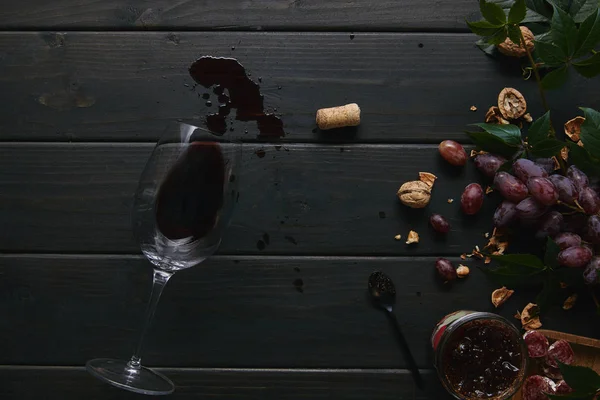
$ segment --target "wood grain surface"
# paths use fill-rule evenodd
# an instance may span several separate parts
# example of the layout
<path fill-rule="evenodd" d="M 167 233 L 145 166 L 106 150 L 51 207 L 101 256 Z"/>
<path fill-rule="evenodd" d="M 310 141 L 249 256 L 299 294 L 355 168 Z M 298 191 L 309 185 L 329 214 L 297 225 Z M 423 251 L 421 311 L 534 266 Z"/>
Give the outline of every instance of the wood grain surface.
<path fill-rule="evenodd" d="M 522 80 L 519 62 L 508 59 L 494 60 L 485 56 L 474 46 L 475 36 L 462 34 L 419 34 L 357 33 L 353 40 L 345 33 L 275 33 L 95 32 L 5 32 L 0 34 L 0 91 L 6 100 L 0 111 L 0 141 L 156 141 L 170 120 L 185 119 L 201 124 L 205 116 L 216 109 L 217 100 L 212 96 L 213 107 L 207 107 L 201 96 L 207 89 L 195 88 L 187 70 L 192 61 L 203 55 L 236 57 L 260 83 L 267 108 L 281 115 L 287 135 L 284 140 L 292 142 L 332 142 L 438 143 L 444 139 L 467 140 L 464 132 L 472 123 L 481 122 L 488 107 L 496 103 L 499 91 L 506 86 L 516 87 L 525 94 L 533 117 L 542 115 L 535 82 Z M 574 77 L 566 87 L 548 94 L 557 131 L 562 132 L 562 124 L 580 113 L 579 105 L 600 109 L 599 81 Z M 314 132 L 316 109 L 357 102 L 362 110 L 362 125 L 356 129 L 328 132 Z M 258 132 L 253 124 L 235 124 L 235 134 L 254 141 Z M 468 110 L 473 104 L 479 109 L 475 112 Z"/>
<path fill-rule="evenodd" d="M 324 2 L 317 0 L 272 0 L 250 1 L 241 0 L 207 1 L 181 0 L 176 2 L 167 0 L 107 0 L 100 2 L 89 0 L 59 0 L 49 3 L 42 0 L 30 0 L 22 2 L 10 2 L 3 5 L 3 11 L 0 15 L 0 29 L 131 29 L 135 30 L 154 29 L 274 30 L 309 30 L 313 31 L 334 30 L 466 30 L 464 18 L 478 11 L 477 1 L 457 0 L 447 2 L 408 0 L 400 2 L 391 0 L 333 0 Z"/>
<path fill-rule="evenodd" d="M 460 209 L 460 196 L 465 186 L 472 181 L 483 181 L 473 165 L 456 169 L 449 168 L 437 153 L 436 145 L 335 145 L 299 144 L 282 146 L 249 144 L 244 147 L 244 158 L 240 171 L 239 202 L 219 253 L 225 254 L 384 255 L 458 255 L 471 252 L 475 245 L 483 246 L 488 242 L 484 235 L 492 230 L 490 216 L 500 200 L 496 194 L 488 195 L 483 209 L 477 216 L 466 218 Z M 140 253 L 131 231 L 130 214 L 137 182 L 153 147 L 149 144 L 7 144 L 0 145 L 0 180 L 4 189 L 0 201 L 0 216 L 4 229 L 0 230 L 0 249 L 9 252 L 125 253 Z M 402 205 L 395 194 L 403 182 L 418 179 L 418 171 L 427 171 L 438 175 L 430 205 L 424 209 L 412 209 Z M 452 235 L 437 236 L 428 223 L 429 214 L 438 212 L 448 218 L 453 228 Z M 421 242 L 409 246 L 404 243 L 411 228 L 421 234 Z M 405 240 L 393 240 L 400 233 Z M 451 205 L 448 198 L 456 199 Z"/>
<path fill-rule="evenodd" d="M 434 326 L 445 314 L 461 309 L 498 312 L 513 321 L 513 314 L 535 297 L 535 290 L 515 287 L 516 293 L 501 309 L 494 309 L 489 296 L 496 286 L 477 269 L 477 263 L 467 262 L 472 271 L 470 276 L 451 285 L 437 281 L 434 266 L 435 257 L 358 257 L 216 256 L 204 264 L 176 274 L 166 289 L 145 345 L 144 362 L 150 366 L 293 368 L 403 368 L 407 365 L 383 312 L 372 307 L 366 295 L 367 280 L 372 271 L 382 270 L 395 281 L 398 293 L 395 311 L 419 368 L 433 368 L 430 335 Z M 0 338 L 5 348 L 0 354 L 0 364 L 61 365 L 83 365 L 87 359 L 98 357 L 130 357 L 150 288 L 151 269 L 142 256 L 0 255 L 0 311 L 4 317 L 0 321 Z M 557 307 L 542 318 L 544 328 L 559 329 L 584 336 L 597 337 L 600 331 L 592 300 L 583 296 L 572 310 L 567 312 Z"/>

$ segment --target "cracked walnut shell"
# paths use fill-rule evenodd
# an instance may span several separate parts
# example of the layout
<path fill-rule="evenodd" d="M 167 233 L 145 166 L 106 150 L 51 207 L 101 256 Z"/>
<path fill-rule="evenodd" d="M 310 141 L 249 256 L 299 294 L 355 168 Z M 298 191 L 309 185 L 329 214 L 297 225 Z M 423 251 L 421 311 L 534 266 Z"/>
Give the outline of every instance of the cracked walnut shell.
<path fill-rule="evenodd" d="M 423 208 L 427 206 L 430 200 L 431 196 L 431 190 L 430 186 L 425 183 L 421 181 L 410 181 L 403 184 L 398 190 L 397 195 L 400 200 L 403 204 L 408 206 L 412 208 Z"/>
<path fill-rule="evenodd" d="M 491 299 L 493 305 L 497 308 L 503 304 L 511 297 L 514 292 L 514 290 L 507 289 L 504 285 L 502 288 L 497 289 L 492 292 Z"/>
<path fill-rule="evenodd" d="M 513 120 L 517 119 L 521 117 L 526 113 L 527 105 L 526 101 L 523 95 L 517 90 L 513 88 L 504 88 L 500 93 L 498 97 L 498 107 L 503 117 L 508 119 Z"/>
<path fill-rule="evenodd" d="M 579 116 L 567 121 L 564 125 L 564 131 L 567 136 L 574 142 L 578 142 L 580 140 L 581 126 L 586 121 L 584 117 Z"/>
<path fill-rule="evenodd" d="M 514 57 L 523 57 L 527 55 L 527 49 L 531 53 L 534 49 L 534 36 L 532 32 L 527 27 L 521 26 L 520 29 L 524 39 L 526 47 L 524 47 L 522 43 L 517 44 L 512 41 L 508 36 L 505 41 L 497 45 L 499 52 L 507 56 Z"/>
<path fill-rule="evenodd" d="M 505 125 L 510 124 L 510 122 L 503 118 L 502 114 L 497 106 L 494 106 L 490 107 L 485 116 L 485 122 L 488 123 L 501 124 Z"/>

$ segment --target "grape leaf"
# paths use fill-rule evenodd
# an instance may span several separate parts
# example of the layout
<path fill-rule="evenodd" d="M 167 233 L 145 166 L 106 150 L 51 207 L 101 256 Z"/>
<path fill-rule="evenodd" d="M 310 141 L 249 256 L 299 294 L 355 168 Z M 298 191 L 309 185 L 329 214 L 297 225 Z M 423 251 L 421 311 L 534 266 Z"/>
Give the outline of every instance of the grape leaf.
<path fill-rule="evenodd" d="M 466 22 L 471 31 L 476 34 L 480 36 L 492 36 L 496 34 L 499 30 L 503 30 L 503 28 L 490 24 L 488 21 L 483 20 L 481 21 L 477 21 L 473 22 L 467 21 Z"/>
<path fill-rule="evenodd" d="M 543 88 L 549 90 L 556 89 L 560 87 L 567 81 L 568 75 L 568 68 L 565 64 L 565 66 L 561 67 L 546 74 L 542 80 L 542 84 Z"/>
<path fill-rule="evenodd" d="M 584 148 L 591 154 L 595 155 L 600 154 L 600 113 L 597 111 L 590 108 L 582 108 L 581 109 L 584 113 L 585 120 L 582 124 L 580 138 L 584 145 Z"/>
<path fill-rule="evenodd" d="M 504 125 L 491 124 L 485 123 L 477 123 L 471 125 L 477 126 L 481 128 L 485 131 L 497 137 L 501 140 L 508 145 L 513 146 L 517 146 L 521 144 L 521 133 L 519 128 L 515 125 L 510 124 Z"/>
<path fill-rule="evenodd" d="M 535 53 L 546 66 L 553 67 L 562 65 L 566 62 L 567 58 L 566 54 L 557 46 L 554 44 L 544 40 L 535 40 Z"/>
<path fill-rule="evenodd" d="M 496 45 L 502 43 L 506 39 L 507 35 L 506 29 L 502 28 L 500 28 L 491 36 L 486 37 L 486 41 L 491 44 Z"/>
<path fill-rule="evenodd" d="M 581 75 L 587 78 L 591 78 L 597 76 L 600 72 L 600 53 L 595 53 L 594 55 L 586 59 L 571 63 L 575 70 Z"/>
<path fill-rule="evenodd" d="M 577 28 L 571 16 L 555 5 L 553 5 L 554 11 L 551 22 L 551 36 L 553 41 L 567 56 L 571 56 L 574 54 L 577 40 Z"/>
<path fill-rule="evenodd" d="M 486 42 L 485 39 L 481 39 L 476 42 L 476 46 L 482 51 L 489 56 L 494 57 L 496 57 L 498 53 L 495 46 Z"/>
<path fill-rule="evenodd" d="M 538 257 L 534 255 L 530 254 L 507 254 L 503 255 L 490 255 L 490 258 L 499 262 L 502 266 L 516 265 L 531 268 L 529 269 L 545 270 L 545 266 L 543 261 Z"/>
<path fill-rule="evenodd" d="M 544 255 L 544 262 L 548 268 L 554 268 L 558 267 L 557 257 L 560 250 L 559 246 L 556 244 L 552 238 L 548 237 L 546 243 L 546 247 Z"/>
<path fill-rule="evenodd" d="M 541 283 L 542 275 L 546 270 L 542 261 L 536 256 L 528 254 L 510 254 L 508 255 L 490 255 L 491 258 L 499 262 L 501 266 L 494 268 L 482 268 L 482 271 L 492 279 L 503 285 L 537 285 Z"/>
<path fill-rule="evenodd" d="M 534 14 L 539 17 L 541 21 L 548 21 L 552 16 L 552 9 L 550 5 L 544 0 L 526 0 L 526 5 L 529 10 Z M 525 22 L 534 22 L 532 21 L 527 21 L 527 16 Z"/>
<path fill-rule="evenodd" d="M 590 14 L 590 16 L 583 21 L 579 28 L 577 35 L 576 49 L 573 57 L 577 58 L 589 53 L 596 45 L 600 39 L 600 10 L 597 9 L 595 13 Z"/>
<path fill-rule="evenodd" d="M 526 15 L 526 11 L 527 11 L 526 7 L 525 0 L 516 0 L 510 9 L 508 16 L 508 22 L 512 24 L 518 24 L 523 21 Z M 518 43 L 521 41 L 517 42 Z"/>
<path fill-rule="evenodd" d="M 500 139 L 496 136 L 484 131 L 485 132 L 466 132 L 466 133 L 477 147 L 481 149 L 492 153 L 496 153 L 504 156 L 510 158 L 519 148 L 516 146 L 511 146 L 507 144 Z"/>
<path fill-rule="evenodd" d="M 521 41 L 521 33 L 520 29 L 518 25 L 510 25 L 508 26 L 507 27 L 507 34 L 510 39 L 514 44 L 519 45 L 520 45 Z"/>
<path fill-rule="evenodd" d="M 590 175 L 600 176 L 600 161 L 597 159 L 591 156 L 589 152 L 584 148 L 579 146 L 575 143 L 570 141 L 565 142 L 565 143 L 569 149 L 569 161 L 585 172 Z"/>
<path fill-rule="evenodd" d="M 561 289 L 559 281 L 553 276 L 549 276 L 544 280 L 542 289 L 536 297 L 535 302 L 538 306 L 541 312 L 545 312 L 549 306 L 555 304 L 559 299 Z"/>
<path fill-rule="evenodd" d="M 495 25 L 502 26 L 506 23 L 506 15 L 503 10 L 499 5 L 489 2 L 485 0 L 480 0 L 480 11 L 484 19 L 491 23 Z"/>
<path fill-rule="evenodd" d="M 552 138 L 548 138 L 541 141 L 537 143 L 531 147 L 530 151 L 534 156 L 539 157 L 550 157 L 554 156 L 559 155 L 560 151 L 564 146 L 564 142 Z"/>
<path fill-rule="evenodd" d="M 600 376 L 593 370 L 587 367 L 567 365 L 559 361 L 558 362 L 559 367 L 564 379 L 569 386 L 578 392 L 589 393 L 595 392 L 600 389 Z"/>
<path fill-rule="evenodd" d="M 550 125 L 550 110 L 533 122 L 529 128 L 527 134 L 529 144 L 534 145 L 541 141 L 549 138 L 551 126 Z"/>
<path fill-rule="evenodd" d="M 571 7 L 571 14 L 573 18 L 576 23 L 581 23 L 592 14 L 596 13 L 599 6 L 599 0 L 574 0 L 574 4 L 576 3 L 581 5 L 575 13 L 575 7 Z"/>

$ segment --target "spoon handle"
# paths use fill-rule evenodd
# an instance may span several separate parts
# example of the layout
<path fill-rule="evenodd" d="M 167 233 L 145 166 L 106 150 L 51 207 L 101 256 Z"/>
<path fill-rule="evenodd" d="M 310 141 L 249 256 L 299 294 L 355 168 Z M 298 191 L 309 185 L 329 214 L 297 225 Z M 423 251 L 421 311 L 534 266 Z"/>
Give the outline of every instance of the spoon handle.
<path fill-rule="evenodd" d="M 414 381 L 417 387 L 422 390 L 423 388 L 423 383 L 422 378 L 415 360 L 410 349 L 398 322 L 398 321 L 394 313 L 388 311 L 386 314 L 391 324 L 394 328 L 399 343 L 405 358 L 408 364 L 408 367 L 411 372 L 413 376 Z"/>

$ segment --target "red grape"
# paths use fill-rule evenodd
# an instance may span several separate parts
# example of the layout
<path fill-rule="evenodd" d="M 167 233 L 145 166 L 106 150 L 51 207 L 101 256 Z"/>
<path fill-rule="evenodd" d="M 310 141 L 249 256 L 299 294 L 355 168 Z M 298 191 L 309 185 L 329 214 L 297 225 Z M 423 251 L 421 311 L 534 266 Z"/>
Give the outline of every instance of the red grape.
<path fill-rule="evenodd" d="M 551 211 L 543 217 L 540 225 L 535 235 L 538 238 L 545 238 L 549 236 L 553 237 L 558 234 L 561 230 L 563 222 L 563 217 L 561 213 L 557 211 Z"/>
<path fill-rule="evenodd" d="M 596 215 L 588 217 L 587 224 L 587 236 L 590 240 L 592 242 L 596 244 L 600 244 L 600 217 Z"/>
<path fill-rule="evenodd" d="M 550 181 L 553 183 L 559 194 L 559 200 L 570 205 L 574 205 L 579 196 L 579 191 L 573 181 L 568 178 L 557 174 L 549 176 Z"/>
<path fill-rule="evenodd" d="M 433 229 L 437 232 L 446 234 L 445 233 L 449 232 L 450 228 L 450 225 L 448 221 L 442 215 L 438 214 L 432 214 L 429 221 Z"/>
<path fill-rule="evenodd" d="M 580 191 L 579 196 L 579 203 L 586 213 L 587 214 L 596 214 L 600 209 L 600 198 L 596 192 L 590 187 L 585 187 Z"/>
<path fill-rule="evenodd" d="M 482 188 L 478 183 L 472 183 L 466 186 L 461 196 L 461 207 L 464 213 L 468 215 L 472 215 L 477 213 L 480 209 L 483 203 L 484 197 L 484 192 Z"/>
<path fill-rule="evenodd" d="M 443 258 L 437 258 L 435 265 L 436 269 L 440 277 L 446 281 L 450 281 L 457 278 L 457 274 L 455 269 L 451 262 L 447 259 Z"/>
<path fill-rule="evenodd" d="M 584 282 L 588 285 L 595 285 L 599 283 L 600 261 L 600 257 L 594 257 L 586 267 L 583 272 L 583 276 Z"/>
<path fill-rule="evenodd" d="M 555 162 L 553 158 L 540 158 L 535 160 L 535 163 L 545 170 L 547 174 L 551 174 L 554 172 L 555 168 Z"/>
<path fill-rule="evenodd" d="M 539 202 L 544 205 L 550 206 L 556 204 L 559 196 L 558 192 L 551 181 L 549 179 L 542 177 L 531 177 L 527 182 L 527 187 L 532 196 Z"/>
<path fill-rule="evenodd" d="M 579 169 L 575 165 L 571 165 L 567 170 L 566 176 L 571 179 L 575 184 L 579 190 L 580 190 L 589 185 L 589 180 L 586 174 Z"/>
<path fill-rule="evenodd" d="M 505 200 L 498 207 L 494 213 L 493 220 L 494 226 L 500 228 L 506 227 L 513 223 L 517 216 L 516 206 L 515 204 Z"/>
<path fill-rule="evenodd" d="M 581 237 L 574 233 L 568 232 L 564 232 L 557 235 L 554 239 L 555 242 L 561 250 L 571 247 L 577 246 L 581 246 Z"/>
<path fill-rule="evenodd" d="M 581 246 L 570 247 L 566 249 L 561 251 L 558 255 L 558 263 L 563 266 L 567 267 L 576 268 L 581 268 L 588 264 L 591 260 L 593 255 L 591 250 L 589 248 Z"/>
<path fill-rule="evenodd" d="M 499 169 L 506 160 L 506 159 L 500 156 L 495 155 L 488 153 L 477 155 L 474 159 L 474 161 L 476 168 L 488 177 L 493 178 L 498 169 Z"/>
<path fill-rule="evenodd" d="M 505 199 L 510 201 L 514 203 L 517 203 L 525 199 L 528 195 L 528 190 L 526 185 L 513 176 L 506 172 L 498 172 L 495 177 L 494 181 L 494 185 L 496 188 Z"/>
<path fill-rule="evenodd" d="M 534 219 L 539 217 L 543 215 L 548 209 L 547 207 L 539 203 L 532 197 L 528 197 L 517 204 L 516 209 L 519 217 L 525 219 Z"/>
<path fill-rule="evenodd" d="M 523 183 L 527 182 L 529 178 L 536 177 L 546 177 L 549 175 L 544 168 L 536 164 L 532 161 L 528 159 L 522 158 L 517 160 L 513 164 L 513 171 L 515 176 L 520 179 Z"/>
<path fill-rule="evenodd" d="M 462 145 L 455 141 L 451 140 L 444 140 L 439 145 L 439 153 L 446 161 L 452 165 L 457 166 L 464 166 L 467 161 L 467 154 Z"/>

